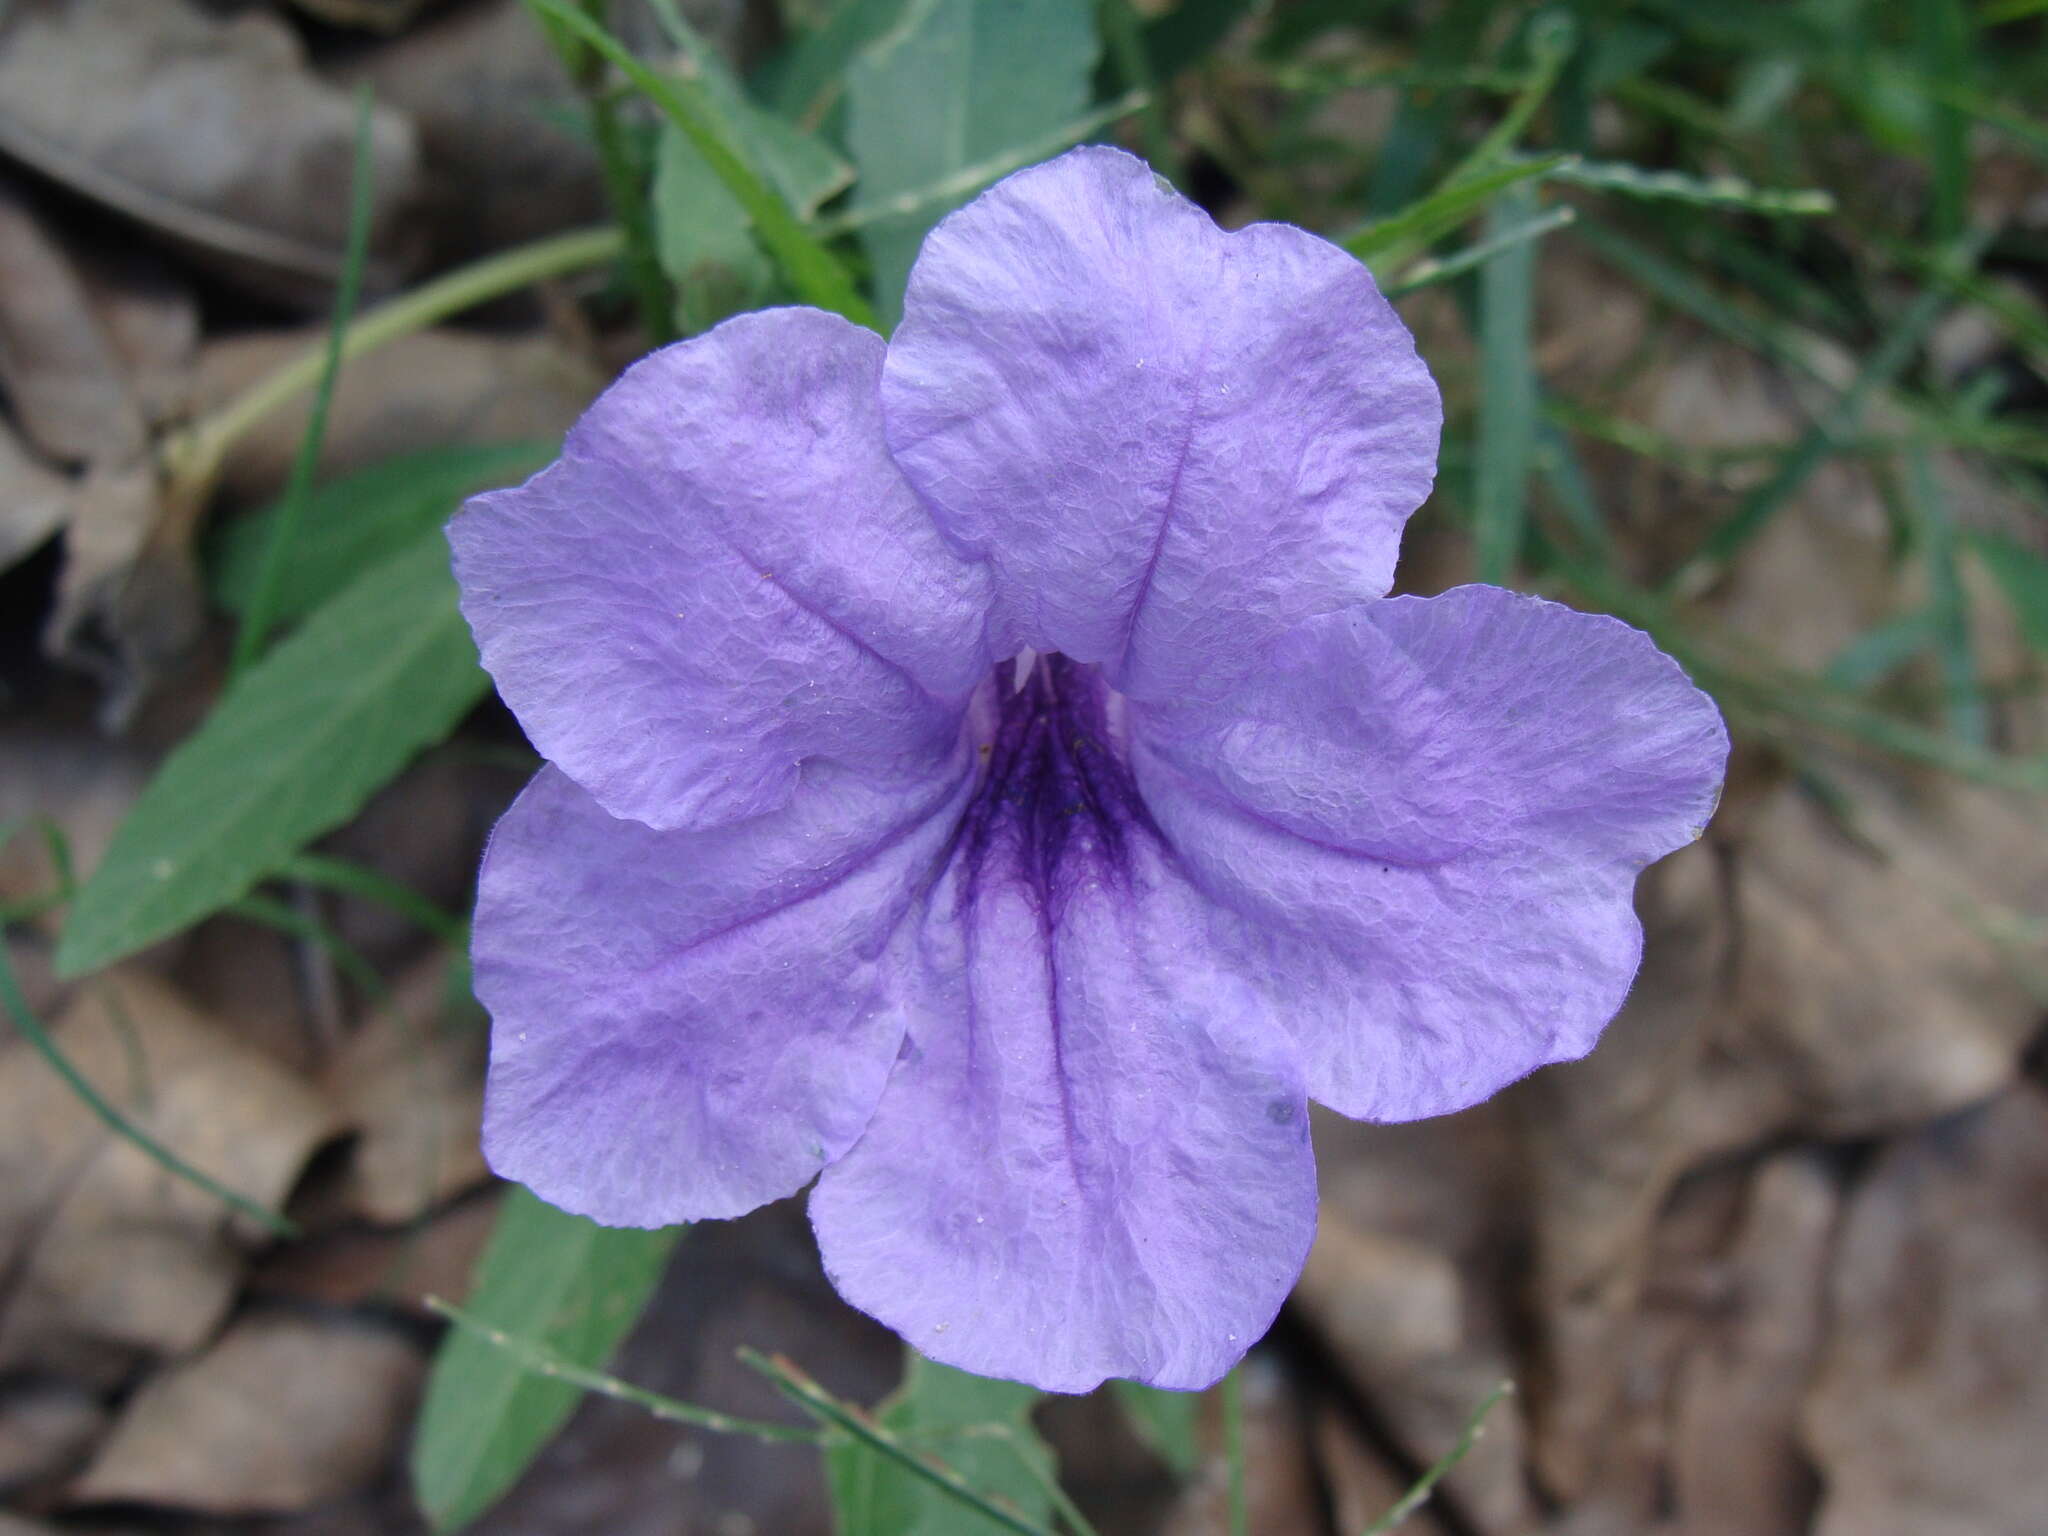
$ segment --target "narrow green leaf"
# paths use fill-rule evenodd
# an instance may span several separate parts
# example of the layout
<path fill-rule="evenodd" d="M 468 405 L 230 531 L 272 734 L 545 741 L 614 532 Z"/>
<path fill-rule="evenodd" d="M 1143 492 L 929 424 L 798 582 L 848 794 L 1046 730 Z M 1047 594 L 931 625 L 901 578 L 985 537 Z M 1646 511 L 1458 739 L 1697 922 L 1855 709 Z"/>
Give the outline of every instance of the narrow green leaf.
<path fill-rule="evenodd" d="M 100 1093 L 61 1049 L 29 1005 L 15 978 L 4 937 L 0 937 L 0 1004 L 16 1030 L 79 1100 L 116 1135 L 132 1144 L 160 1166 L 255 1221 L 279 1237 L 292 1238 L 301 1235 L 296 1223 L 227 1187 L 165 1146 Z"/>
<path fill-rule="evenodd" d="M 1576 222 L 1576 211 L 1568 205 L 1559 205 L 1505 227 L 1496 226 L 1485 237 L 1471 245 L 1438 258 L 1424 258 L 1405 269 L 1397 279 L 1383 290 L 1390 299 L 1448 280 L 1482 266 L 1511 247 L 1534 242 Z"/>
<path fill-rule="evenodd" d="M 1673 576 L 1670 589 L 1683 595 L 1697 592 L 1760 531 L 1830 457 L 1839 441 L 1856 430 L 1869 399 L 1894 384 L 1952 302 L 1944 285 L 1928 287 L 1903 309 L 1890 332 L 1865 358 L 1855 377 L 1820 422 L 1815 422 L 1774 474 L 1705 535 L 1698 553 Z M 1973 272 L 1990 237 L 1989 231 L 1969 231 L 1943 250 L 1943 264 L 1954 271 Z"/>
<path fill-rule="evenodd" d="M 194 735 L 170 756 L 130 813 L 69 914 L 56 959 L 59 972 L 72 977 L 119 959 L 232 903 L 309 842 L 345 821 L 423 747 L 446 735 L 488 688 L 457 605 L 445 542 L 437 528 L 356 580 L 240 678 Z"/>
<path fill-rule="evenodd" d="M 1528 478 L 1536 442 L 1537 386 L 1533 350 L 1535 248 L 1526 241 L 1506 247 L 1480 270 L 1479 307 L 1481 386 L 1478 411 L 1474 508 L 1477 574 L 1481 582 L 1504 583 L 1519 556 L 1523 539 Z M 1497 234 L 1529 220 L 1536 212 L 1533 189 L 1525 186 L 1503 194 L 1489 223 Z"/>
<path fill-rule="evenodd" d="M 1989 709 L 1982 690 L 1971 641 L 1968 598 L 1958 569 L 1957 533 L 1946 495 L 1934 472 L 1931 454 L 1925 441 L 1915 440 L 1907 451 L 1908 484 L 1915 514 L 1922 528 L 1928 587 L 1928 609 L 1935 652 L 1942 674 L 1946 725 L 1954 736 L 1978 746 L 1986 745 L 1990 736 Z"/>
<path fill-rule="evenodd" d="M 674 78 L 653 70 L 586 15 L 557 0 L 525 0 L 529 7 L 581 38 L 612 63 L 686 136 L 745 210 L 757 234 L 802 299 L 862 325 L 873 324 L 873 312 L 857 292 L 845 267 L 807 232 L 790 207 L 747 158 L 739 137 L 699 81 Z"/>
<path fill-rule="evenodd" d="M 1504 1379 L 1482 1401 L 1469 1417 L 1458 1441 L 1412 1485 L 1397 1503 L 1366 1529 L 1362 1536 L 1382 1536 L 1393 1531 L 1428 1500 L 1436 1487 L 1470 1452 L 1482 1437 L 1486 1417 L 1499 1402 L 1514 1392 L 1514 1383 Z"/>
<path fill-rule="evenodd" d="M 1995 580 L 2013 611 L 2028 645 L 2048 656 L 2048 558 L 2033 550 L 2004 537 L 1987 533 L 1970 534 L 1968 545 Z"/>
<path fill-rule="evenodd" d="M 449 1332 L 434 1362 L 413 1446 L 412 1473 L 417 1500 L 438 1531 L 452 1531 L 477 1518 L 503 1495 L 567 1419 L 584 1390 L 577 1382 L 537 1374 L 489 1337 L 488 1329 L 533 1342 L 573 1367 L 600 1368 L 641 1314 L 683 1228 L 651 1230 L 605 1228 L 547 1205 L 520 1186 L 509 1189 L 462 1314 L 470 1326 Z"/>
<path fill-rule="evenodd" d="M 314 489 L 304 507 L 300 526 L 278 575 L 273 612 L 279 622 L 296 622 L 373 566 L 447 520 L 464 495 L 495 484 L 508 484 L 539 468 L 558 451 L 555 444 L 536 441 L 441 447 L 394 457 Z M 270 526 L 281 510 L 276 505 L 228 525 L 212 543 L 214 599 L 230 612 L 241 613 L 247 604 Z"/>
<path fill-rule="evenodd" d="M 1189 1477 L 1199 1467 L 1200 1454 L 1196 1431 L 1202 1397 L 1200 1393 L 1165 1391 L 1122 1379 L 1110 1383 L 1115 1399 L 1137 1436 L 1181 1478 Z"/>
<path fill-rule="evenodd" d="M 1442 188 L 1400 212 L 1356 229 L 1338 242 L 1354 256 L 1370 261 L 1400 247 L 1422 248 L 1462 224 L 1507 189 L 1548 176 L 1558 168 L 1573 163 L 1574 156 L 1558 155 L 1516 160 Z"/>
<path fill-rule="evenodd" d="M 283 497 L 267 526 L 266 542 L 256 562 L 230 661 L 230 677 L 240 676 L 261 654 L 276 616 L 276 590 L 293 545 L 305 503 L 309 496 L 367 259 L 372 217 L 373 166 L 371 131 L 373 96 L 366 82 L 357 89 L 349 223 L 343 267 L 337 287 L 320 374 Z"/>
<path fill-rule="evenodd" d="M 1051 1515 L 1052 1454 L 1029 1424 L 1029 1414 L 1041 1395 L 1030 1387 L 975 1376 L 930 1362 L 909 1349 L 903 1383 L 874 1413 L 877 1425 L 914 1452 L 934 1452 L 970 1486 L 1008 1501 L 1033 1527 L 1047 1525 Z M 1015 1528 L 967 1510 L 932 1482 L 867 1444 L 852 1439 L 833 1445 L 826 1458 L 838 1536 L 976 1536 Z"/>
<path fill-rule="evenodd" d="M 1972 45 L 1972 21 L 1961 0 L 1917 0 L 1913 7 L 1913 30 L 1919 61 L 1932 86 L 1947 87 L 1947 92 L 1930 90 L 1926 104 L 1925 142 L 1932 184 L 1927 233 L 1932 242 L 1946 245 L 1962 233 L 1967 221 L 1971 174 L 1967 115 L 1945 98 L 1948 93 L 1968 90 Z"/>
<path fill-rule="evenodd" d="M 914 0 L 898 27 L 860 54 L 847 74 L 847 139 L 860 173 L 855 199 L 856 211 L 938 182 L 955 172 L 1057 129 L 1085 109 L 1100 48 L 1093 8 L 1086 0 Z M 963 197 L 913 214 L 877 220 L 863 228 L 862 240 L 872 263 L 878 308 L 891 323 L 900 313 L 904 283 L 923 234 Z"/>

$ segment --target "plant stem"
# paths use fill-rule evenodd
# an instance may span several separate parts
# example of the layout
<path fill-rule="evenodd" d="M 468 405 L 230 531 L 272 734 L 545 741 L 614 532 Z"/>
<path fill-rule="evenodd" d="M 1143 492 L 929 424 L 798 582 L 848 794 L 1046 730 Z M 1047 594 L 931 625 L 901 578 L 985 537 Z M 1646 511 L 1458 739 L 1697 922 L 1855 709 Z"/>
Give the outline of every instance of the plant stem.
<path fill-rule="evenodd" d="M 535 1341 L 505 1332 L 434 1294 L 424 1298 L 427 1308 L 510 1355 L 523 1369 L 645 1410 L 658 1419 L 721 1433 L 740 1435 L 771 1442 L 818 1444 L 820 1437 L 816 1431 L 802 1427 L 741 1418 L 674 1399 L 577 1365 Z"/>
<path fill-rule="evenodd" d="M 456 314 L 541 281 L 603 264 L 620 256 L 625 244 L 618 228 L 607 226 L 550 237 L 464 266 L 367 311 L 349 326 L 339 349 L 342 362 L 436 324 Z M 319 381 L 327 354 L 324 346 L 309 351 L 263 377 L 165 445 L 163 459 L 165 477 L 181 505 L 204 504 L 228 451 L 251 427 Z"/>

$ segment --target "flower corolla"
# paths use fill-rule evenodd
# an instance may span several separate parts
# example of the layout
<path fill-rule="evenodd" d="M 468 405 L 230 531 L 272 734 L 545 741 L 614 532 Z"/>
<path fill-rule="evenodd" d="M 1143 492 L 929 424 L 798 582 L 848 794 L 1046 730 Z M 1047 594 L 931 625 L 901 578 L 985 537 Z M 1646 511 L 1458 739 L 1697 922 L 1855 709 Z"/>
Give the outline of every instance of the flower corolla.
<path fill-rule="evenodd" d="M 1317 1215 L 1307 1103 L 1382 1122 L 1457 1111 L 1540 1066 L 1586 1053 L 1629 989 L 1641 949 L 1631 890 L 1641 868 L 1698 835 L 1716 803 L 1727 739 L 1715 708 L 1645 636 L 1618 621 L 1486 586 L 1388 599 L 1402 525 L 1431 487 L 1442 408 L 1409 335 L 1359 262 L 1298 228 L 1263 223 L 1228 234 L 1123 152 L 1085 147 L 1000 182 L 928 236 L 893 340 L 801 307 L 747 314 L 638 362 L 587 411 L 555 463 L 522 487 L 476 497 L 450 526 L 464 609 L 500 691 L 547 762 L 493 833 L 473 928 L 476 989 L 494 1018 L 484 1141 L 494 1168 L 563 1208 L 623 1226 L 733 1217 L 805 1187 L 824 1265 L 841 1294 L 940 1362 L 1070 1392 L 1115 1375 L 1186 1390 L 1213 1382 L 1265 1331 L 1304 1263 Z"/>

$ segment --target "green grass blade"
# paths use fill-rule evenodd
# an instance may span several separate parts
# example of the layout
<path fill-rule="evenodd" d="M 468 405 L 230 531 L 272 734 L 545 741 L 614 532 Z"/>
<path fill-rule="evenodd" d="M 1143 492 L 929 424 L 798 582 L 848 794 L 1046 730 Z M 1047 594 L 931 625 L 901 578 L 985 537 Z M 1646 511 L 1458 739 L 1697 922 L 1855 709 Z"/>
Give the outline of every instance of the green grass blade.
<path fill-rule="evenodd" d="M 1871 396 L 1895 382 L 1952 302 L 1945 288 L 1937 284 L 1920 293 L 1907 307 L 1884 340 L 1867 357 L 1841 397 L 1805 435 L 1770 478 L 1745 497 L 1733 513 L 1709 532 L 1696 555 L 1672 578 L 1673 592 L 1695 593 L 1734 557 L 1806 483 L 1831 455 L 1837 442 L 1853 433 Z M 1952 270 L 1971 271 L 1989 238 L 1986 232 L 1971 232 L 1950 247 L 1944 262 Z"/>
<path fill-rule="evenodd" d="M 371 136 L 372 93 L 366 83 L 357 92 L 350 210 L 344 262 L 337 289 L 320 376 L 290 473 L 285 495 L 268 527 L 268 535 L 252 578 L 230 662 L 230 678 L 241 675 L 260 654 L 275 619 L 276 593 L 311 487 L 342 362 L 345 341 L 357 301 L 367 256 L 372 217 L 373 163 Z"/>
<path fill-rule="evenodd" d="M 282 1215 L 230 1189 L 172 1151 L 121 1112 L 96 1089 L 63 1052 L 30 1007 L 17 982 L 4 938 L 0 935 L 0 1001 L 17 1031 L 88 1109 L 116 1135 L 129 1142 L 170 1173 L 200 1189 L 281 1238 L 298 1237 L 299 1227 Z"/>
<path fill-rule="evenodd" d="M 2010 606 L 2028 644 L 2037 652 L 2048 656 L 2048 558 L 2005 537 L 1978 532 L 1969 537 L 1969 547 L 1997 583 Z"/>
<path fill-rule="evenodd" d="M 1927 103 L 1926 149 L 1931 178 L 1931 198 L 1927 227 L 1928 238 L 1938 244 L 1949 244 L 1963 233 L 1968 217 L 1971 164 L 1968 143 L 1969 116 L 1952 102 L 1952 94 L 1968 91 L 1971 56 L 1971 19 L 1961 0 L 1913 0 L 1913 35 L 1921 68 L 1936 89 L 1930 90 Z"/>
<path fill-rule="evenodd" d="M 1512 1381 L 1502 1380 L 1477 1407 L 1467 1421 L 1459 1439 L 1447 1453 L 1429 1468 L 1392 1508 L 1366 1528 L 1361 1536 L 1384 1536 L 1396 1528 L 1427 1501 L 1436 1487 L 1474 1448 L 1483 1434 L 1485 1420 L 1499 1402 L 1514 1391 Z"/>
<path fill-rule="evenodd" d="M 1525 240 L 1506 247 L 1481 269 L 1478 318 L 1481 384 L 1478 406 L 1474 514 L 1477 574 L 1480 581 L 1502 585 L 1513 569 L 1523 542 L 1528 479 L 1536 442 L 1538 392 L 1534 358 L 1535 248 Z M 1534 190 L 1525 186 L 1503 194 L 1491 217 L 1497 234 L 1526 222 L 1535 214 Z"/>
<path fill-rule="evenodd" d="M 1370 223 L 1339 238 L 1339 242 L 1348 252 L 1380 268 L 1400 264 L 1391 254 L 1405 248 L 1419 249 L 1459 226 L 1509 188 L 1543 178 L 1576 158 L 1563 154 L 1517 160 L 1442 187 L 1423 200 L 1387 218 Z"/>
<path fill-rule="evenodd" d="M 1985 746 L 1990 736 L 1990 718 L 1971 644 L 1967 596 L 1959 575 L 1958 538 L 1945 493 L 1936 478 L 1928 445 L 1916 439 L 1907 452 L 1908 488 L 1922 530 L 1928 582 L 1928 603 L 1931 635 L 1942 674 L 1945 719 L 1950 733 L 1972 745 Z"/>
<path fill-rule="evenodd" d="M 1576 210 L 1568 206 L 1556 206 L 1499 229 L 1471 245 L 1438 258 L 1425 258 L 1413 264 L 1384 290 L 1388 298 L 1398 298 L 1425 287 L 1451 280 L 1483 265 L 1512 248 L 1537 241 L 1576 222 Z"/>

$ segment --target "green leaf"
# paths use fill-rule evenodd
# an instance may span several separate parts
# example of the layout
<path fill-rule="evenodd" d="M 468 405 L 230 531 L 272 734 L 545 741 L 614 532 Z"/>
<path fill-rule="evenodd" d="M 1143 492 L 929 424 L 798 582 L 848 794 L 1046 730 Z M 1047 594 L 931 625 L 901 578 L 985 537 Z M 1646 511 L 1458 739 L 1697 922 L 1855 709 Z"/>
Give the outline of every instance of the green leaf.
<path fill-rule="evenodd" d="M 524 0 L 529 9 L 575 35 L 618 68 L 694 146 L 747 213 L 760 240 L 774 258 L 799 298 L 865 326 L 875 318 L 840 261 L 808 232 L 788 204 L 746 154 L 738 134 L 699 80 L 679 78 L 656 72 L 588 16 L 558 0 Z"/>
<path fill-rule="evenodd" d="M 875 1412 L 879 1425 L 914 1450 L 934 1452 L 976 1489 L 1009 1501 L 1031 1523 L 1043 1525 L 1051 1518 L 1054 1471 L 1052 1455 L 1028 1421 L 1041 1393 L 1022 1384 L 979 1377 L 931 1362 L 907 1349 L 904 1383 Z M 827 1470 L 838 1536 L 982 1536 L 1006 1528 L 968 1509 L 898 1463 L 857 1442 L 844 1440 L 827 1452 Z"/>
<path fill-rule="evenodd" d="M 1058 129 L 1085 109 L 1100 48 L 1092 5 L 1085 0 L 914 0 L 898 28 L 862 52 L 847 73 L 847 139 L 860 173 L 854 205 L 857 211 L 944 180 L 948 175 Z M 900 314 L 904 283 L 926 230 L 966 198 L 965 194 L 910 215 L 877 220 L 863 229 L 862 240 L 872 263 L 878 311 L 891 323 Z"/>
<path fill-rule="evenodd" d="M 775 269 L 754 232 L 747 211 L 692 140 L 672 122 L 665 122 L 658 142 L 652 200 L 656 245 L 664 269 L 677 287 L 681 322 L 686 330 L 702 330 L 733 313 L 766 301 L 775 290 Z M 732 131 L 736 146 L 799 216 L 807 219 L 853 180 L 852 167 L 821 142 L 749 101 L 723 63 L 670 6 L 660 11 L 712 105 Z"/>
<path fill-rule="evenodd" d="M 395 457 L 323 485 L 310 494 L 275 590 L 273 617 L 288 624 L 304 617 L 372 566 L 389 557 L 447 519 L 465 495 L 490 486 L 510 483 L 543 466 L 558 450 L 555 444 L 535 441 L 441 447 Z M 278 508 L 274 506 L 230 524 L 214 542 L 212 591 L 217 602 L 229 612 L 240 614 L 248 601 Z"/>
<path fill-rule="evenodd" d="M 534 1341 L 575 1366 L 601 1367 L 642 1312 L 683 1227 L 648 1230 L 605 1228 L 547 1205 L 521 1186 L 509 1189 L 467 1301 L 465 1315 L 472 1323 Z M 454 1530 L 477 1518 L 509 1488 L 568 1418 L 582 1394 L 581 1386 L 534 1373 L 475 1327 L 449 1332 L 433 1364 L 413 1448 L 412 1473 L 417 1500 L 438 1531 Z"/>
<path fill-rule="evenodd" d="M 786 117 L 811 127 L 820 124 L 843 90 L 845 71 L 855 56 L 898 25 L 910 0 L 842 0 L 821 25 L 799 38 L 759 70 L 753 81 L 761 97 Z"/>
<path fill-rule="evenodd" d="M 1114 1397 L 1137 1436 L 1181 1478 L 1189 1477 L 1199 1466 L 1201 1457 L 1197 1438 L 1197 1425 L 1202 1397 L 1200 1393 L 1161 1390 L 1128 1380 L 1113 1380 L 1111 1386 Z"/>
<path fill-rule="evenodd" d="M 2008 538 L 1987 533 L 1969 534 L 1968 544 L 1998 584 L 2014 612 L 2027 643 L 2037 651 L 2048 655 L 2048 558 Z"/>
<path fill-rule="evenodd" d="M 73 977 L 123 957 L 234 902 L 304 845 L 347 820 L 422 748 L 447 734 L 488 688 L 457 605 L 445 541 L 433 528 L 395 556 L 367 571 L 238 679 L 197 732 L 172 753 L 120 827 L 104 859 L 80 892 L 63 932 L 56 963 L 61 974 Z"/>

